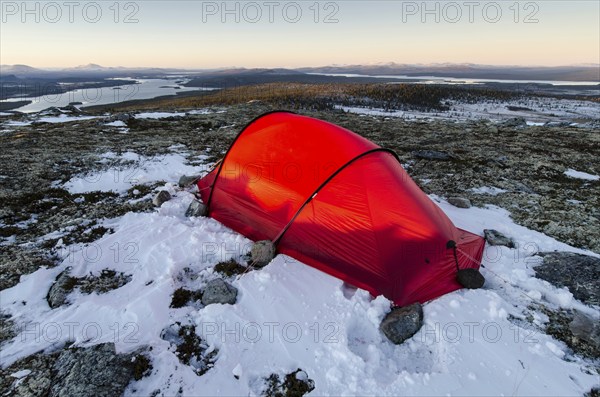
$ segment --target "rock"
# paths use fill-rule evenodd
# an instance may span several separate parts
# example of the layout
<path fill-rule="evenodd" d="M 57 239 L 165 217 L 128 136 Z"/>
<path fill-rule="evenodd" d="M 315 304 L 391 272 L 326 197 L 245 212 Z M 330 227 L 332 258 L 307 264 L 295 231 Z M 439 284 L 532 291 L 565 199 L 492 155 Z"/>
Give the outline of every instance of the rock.
<path fill-rule="evenodd" d="M 600 350 L 600 324 L 598 321 L 591 318 L 579 311 L 575 311 L 573 319 L 569 324 L 569 328 L 574 336 L 585 341 L 594 346 L 596 350 Z"/>
<path fill-rule="evenodd" d="M 208 215 L 207 207 L 201 202 L 197 200 L 193 200 L 188 207 L 188 208 L 185 213 L 186 218 L 187 217 L 204 217 Z"/>
<path fill-rule="evenodd" d="M 208 305 L 217 303 L 224 304 L 235 304 L 237 297 L 238 292 L 236 288 L 222 279 L 218 278 L 208 282 L 202 293 L 202 298 L 201 300 L 204 305 Z"/>
<path fill-rule="evenodd" d="M 75 113 L 77 114 L 82 113 L 80 109 L 79 109 L 73 104 L 69 104 L 69 105 L 62 107 L 59 109 L 63 112 L 70 113 Z"/>
<path fill-rule="evenodd" d="M 157 193 L 152 202 L 155 206 L 160 207 L 164 203 L 172 198 L 169 192 L 165 190 L 161 190 L 161 191 Z"/>
<path fill-rule="evenodd" d="M 600 280 L 600 259 L 590 256 L 568 252 L 550 252 L 538 254 L 544 258 L 542 264 L 534 268 L 537 277 L 545 280 L 559 287 L 567 287 L 576 299 L 578 299 L 587 304 L 594 305 L 600 305 L 600 285 L 597 280 Z"/>
<path fill-rule="evenodd" d="M 460 208 L 469 208 L 471 207 L 471 203 L 469 199 L 460 197 L 450 197 L 447 202 L 454 206 Z"/>
<path fill-rule="evenodd" d="M 67 297 L 69 293 L 73 290 L 77 283 L 77 279 L 70 276 L 71 267 L 69 267 L 59 274 L 55 281 L 50 288 L 47 296 L 47 300 L 50 307 L 54 309 L 66 303 Z"/>
<path fill-rule="evenodd" d="M 105 343 L 86 348 L 67 349 L 62 352 L 54 364 L 53 369 L 55 373 L 49 395 L 51 397 L 74 396 L 115 396 L 122 395 L 133 376 L 132 356 L 128 355 L 120 355 L 116 354 L 114 343 Z"/>
<path fill-rule="evenodd" d="M 492 229 L 484 229 L 484 237 L 488 244 L 495 246 L 506 246 L 510 248 L 515 248 L 515 244 L 513 240 L 496 230 Z"/>
<path fill-rule="evenodd" d="M 126 123 L 132 119 L 133 118 L 134 118 L 131 114 L 127 113 L 122 113 L 120 114 L 116 114 L 112 116 L 110 116 L 112 117 L 108 120 L 112 122 L 117 121 L 121 121 Z"/>
<path fill-rule="evenodd" d="M 505 120 L 502 124 L 503 126 L 508 127 L 522 127 L 527 125 L 526 120 L 522 117 L 514 117 L 516 118 L 512 118 Z"/>
<path fill-rule="evenodd" d="M 423 321 L 423 310 L 420 303 L 415 303 L 405 307 L 395 307 L 385 316 L 380 325 L 380 329 L 389 340 L 395 344 L 400 344 L 414 335 L 422 327 Z"/>
<path fill-rule="evenodd" d="M 178 182 L 178 186 L 183 188 L 189 186 L 193 184 L 201 178 L 202 177 L 198 175 L 192 176 L 188 176 L 185 175 L 181 176 Z"/>
<path fill-rule="evenodd" d="M 457 272 L 457 281 L 464 287 L 470 289 L 477 289 L 483 287 L 484 283 L 485 283 L 485 279 L 481 273 L 477 269 L 469 268 L 467 269 L 462 269 Z"/>
<path fill-rule="evenodd" d="M 413 152 L 413 154 L 416 158 L 430 160 L 445 161 L 450 160 L 454 157 L 453 156 L 445 152 L 436 151 L 432 150 L 419 150 L 421 151 L 417 151 Z"/>
<path fill-rule="evenodd" d="M 492 124 L 487 127 L 487 132 L 493 134 L 499 133 L 498 132 L 498 127 Z"/>
<path fill-rule="evenodd" d="M 253 265 L 260 268 L 265 266 L 272 261 L 276 254 L 276 250 L 274 244 L 269 240 L 262 240 L 254 243 L 251 250 L 251 261 Z"/>
<path fill-rule="evenodd" d="M 49 354 L 37 353 L 24 358 L 14 363 L 9 367 L 4 369 L 0 367 L 0 390 L 5 390 L 1 394 L 5 396 L 34 397 L 48 397 L 53 377 L 53 363 L 56 361 L 58 354 Z M 11 373 L 26 370 L 31 372 L 18 380 L 10 376 Z"/>

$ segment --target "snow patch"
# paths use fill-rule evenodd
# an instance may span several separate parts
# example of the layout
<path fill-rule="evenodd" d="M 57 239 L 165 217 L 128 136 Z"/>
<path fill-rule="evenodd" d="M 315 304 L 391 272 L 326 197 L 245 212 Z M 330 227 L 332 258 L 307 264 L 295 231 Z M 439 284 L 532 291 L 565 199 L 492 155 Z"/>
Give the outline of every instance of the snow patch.
<path fill-rule="evenodd" d="M 568 170 L 564 172 L 564 174 L 570 177 L 580 179 L 594 181 L 600 180 L 600 176 L 579 171 L 577 171 L 573 169 L 568 169 Z"/>

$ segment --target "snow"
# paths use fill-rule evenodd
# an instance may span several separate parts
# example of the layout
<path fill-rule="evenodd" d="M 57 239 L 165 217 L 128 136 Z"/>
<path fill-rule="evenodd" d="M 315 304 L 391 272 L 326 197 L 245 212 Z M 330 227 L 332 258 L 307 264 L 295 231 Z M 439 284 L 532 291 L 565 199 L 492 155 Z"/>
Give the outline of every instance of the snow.
<path fill-rule="evenodd" d="M 55 123 L 63 123 L 68 122 L 88 120 L 98 118 L 95 116 L 68 116 L 64 114 L 60 114 L 62 115 L 55 117 L 50 116 L 37 119 L 38 122 Z"/>
<path fill-rule="evenodd" d="M 600 180 L 600 176 L 579 171 L 577 171 L 573 169 L 568 169 L 568 170 L 564 172 L 564 174 L 570 177 L 580 179 L 594 181 Z"/>
<path fill-rule="evenodd" d="M 187 112 L 187 114 L 192 115 L 203 115 L 220 113 L 224 113 L 227 111 L 224 109 L 219 109 L 205 108 L 202 108 L 193 110 Z"/>
<path fill-rule="evenodd" d="M 125 127 L 127 126 L 126 123 L 120 120 L 115 120 L 117 121 L 110 122 L 105 124 L 106 126 L 119 127 Z"/>
<path fill-rule="evenodd" d="M 102 155 L 99 163 L 109 165 L 104 171 L 73 177 L 62 186 L 72 194 L 85 193 L 95 191 L 124 193 L 133 186 L 140 184 L 147 184 L 170 180 L 177 181 L 181 175 L 192 175 L 204 171 L 203 167 L 188 166 L 186 153 L 169 153 L 162 156 L 152 157 L 143 156 L 129 151 L 119 155 L 109 152 Z"/>
<path fill-rule="evenodd" d="M 183 117 L 187 114 L 186 113 L 176 112 L 172 113 L 166 112 L 148 112 L 144 113 L 140 113 L 133 116 L 137 119 L 159 119 L 171 117 Z"/>
<path fill-rule="evenodd" d="M 19 379 L 23 378 L 27 376 L 31 373 L 31 370 L 23 370 L 10 374 L 11 378 L 12 377 Z"/>
<path fill-rule="evenodd" d="M 565 121 L 597 120 L 600 113 L 600 104 L 589 101 L 537 97 L 527 97 L 522 99 L 506 100 L 488 100 L 482 99 L 475 103 L 468 103 L 457 100 L 450 101 L 450 111 L 433 111 L 429 112 L 414 110 L 398 110 L 390 111 L 383 109 L 336 105 L 335 108 L 347 112 L 372 116 L 395 117 L 403 118 L 407 120 L 443 120 L 458 121 L 489 120 L 497 122 L 516 117 L 524 117 L 528 126 L 539 126 L 549 123 Z"/>
<path fill-rule="evenodd" d="M 32 121 L 19 121 L 12 120 L 4 122 L 4 126 L 28 126 L 32 124 Z"/>
<path fill-rule="evenodd" d="M 507 190 L 496 187 L 489 187 L 485 186 L 483 187 L 478 187 L 470 189 L 474 194 L 486 194 L 490 195 L 495 196 L 502 193 L 506 193 L 508 191 Z"/>
<path fill-rule="evenodd" d="M 22 277 L 18 285 L 0 292 L 1 309 L 12 316 L 22 332 L 4 345 L 0 363 L 4 367 L 34 352 L 60 347 L 70 340 L 78 347 L 114 341 L 118 352 L 129 352 L 150 344 L 153 374 L 129 385 L 126 395 L 145 396 L 160 388 L 165 395 L 199 395 L 260 395 L 263 378 L 273 372 L 283 374 L 302 368 L 315 383 L 314 395 L 515 395 L 520 396 L 581 395 L 597 383 L 597 376 L 581 358 L 568 356 L 566 345 L 535 329 L 509 320 L 513 317 L 523 320 L 529 304 L 540 301 L 552 308 L 577 308 L 598 319 L 600 312 L 577 301 L 566 288 L 558 288 L 536 277 L 533 268 L 539 261 L 536 252 L 558 250 L 598 255 L 577 249 L 514 223 L 506 210 L 493 206 L 458 209 L 436 196 L 430 196 L 458 227 L 480 234 L 484 228 L 493 228 L 516 239 L 516 249 L 486 246 L 481 273 L 487 278 L 483 290 L 459 290 L 424 304 L 424 327 L 412 338 L 398 347 L 385 339 L 378 328 L 391 303 L 384 297 L 373 298 L 365 290 L 347 290 L 342 281 L 280 254 L 267 267 L 249 272 L 231 282 L 239 289 L 237 304 L 170 308 L 171 295 L 179 286 L 197 290 L 213 276 L 213 265 L 232 258 L 238 260 L 249 250 L 251 241 L 210 218 L 188 218 L 183 215 L 194 195 L 175 186 L 180 174 L 200 171 L 186 164 L 182 147 L 171 147 L 178 152 L 151 159 L 132 152 L 103 154 L 101 163 L 109 166 L 94 184 L 77 177 L 67 183 L 69 191 L 76 192 L 104 189 L 122 191 L 132 184 L 113 179 L 115 170 L 126 170 L 112 165 L 134 162 L 135 178 L 144 183 L 161 180 L 174 197 L 153 212 L 129 213 L 102 223 L 115 231 L 90 244 L 63 247 L 63 262 L 55 268 L 43 268 Z M 73 304 L 50 310 L 45 297 L 55 277 L 70 265 L 74 276 L 97 274 L 107 268 L 131 275 L 131 281 L 122 287 L 103 294 L 74 292 L 68 297 Z M 216 366 L 200 377 L 177 359 L 169 342 L 159 338 L 163 328 L 175 322 L 195 325 L 197 333 L 218 351 Z M 535 323 L 540 326 L 549 319 L 536 315 Z"/>

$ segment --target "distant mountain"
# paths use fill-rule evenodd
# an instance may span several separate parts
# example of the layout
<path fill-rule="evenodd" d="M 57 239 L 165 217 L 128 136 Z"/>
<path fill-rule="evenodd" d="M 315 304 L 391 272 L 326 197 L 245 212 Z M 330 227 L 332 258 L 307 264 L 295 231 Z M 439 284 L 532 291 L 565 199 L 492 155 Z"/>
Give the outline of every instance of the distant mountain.
<path fill-rule="evenodd" d="M 3 74 L 25 75 L 39 73 L 44 72 L 40 69 L 34 68 L 27 65 L 17 64 L 15 65 L 0 65 L 0 74 L 5 75 Z"/>
<path fill-rule="evenodd" d="M 296 69 L 301 72 L 310 73 L 343 74 L 359 74 L 372 76 L 381 75 L 418 77 L 419 76 L 427 76 L 472 79 L 530 80 L 548 80 L 555 81 L 559 80 L 572 81 L 600 81 L 600 65 L 565 66 L 557 67 L 502 66 L 467 64 L 408 64 L 387 63 L 371 65 L 355 65 L 312 67 Z"/>

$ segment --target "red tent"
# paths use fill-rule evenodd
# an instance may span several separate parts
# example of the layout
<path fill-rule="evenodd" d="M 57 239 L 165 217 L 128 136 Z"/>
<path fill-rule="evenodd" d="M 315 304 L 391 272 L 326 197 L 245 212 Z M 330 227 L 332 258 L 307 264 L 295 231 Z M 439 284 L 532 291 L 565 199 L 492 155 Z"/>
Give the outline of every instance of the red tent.
<path fill-rule="evenodd" d="M 208 205 L 208 215 L 253 240 L 272 240 L 280 252 L 377 295 L 382 294 L 402 306 L 418 301 L 423 302 L 460 288 L 456 279 L 457 269 L 479 268 L 484 245 L 483 238 L 455 227 L 448 217 L 414 182 L 403 169 L 395 153 L 383 148 L 348 130 L 323 121 L 287 112 L 271 112 L 256 118 L 240 132 L 219 166 L 198 182 L 202 200 Z"/>

